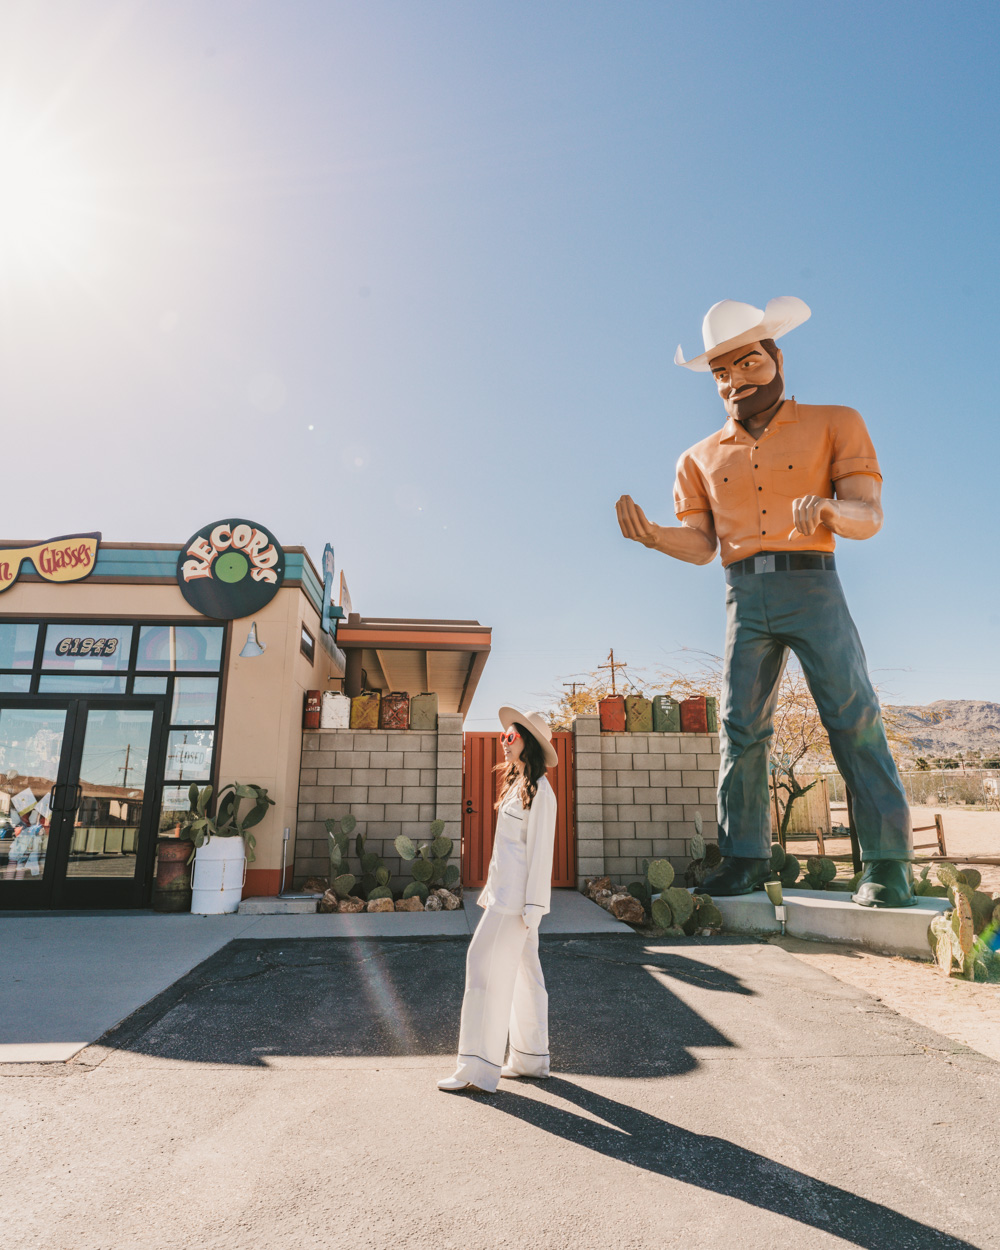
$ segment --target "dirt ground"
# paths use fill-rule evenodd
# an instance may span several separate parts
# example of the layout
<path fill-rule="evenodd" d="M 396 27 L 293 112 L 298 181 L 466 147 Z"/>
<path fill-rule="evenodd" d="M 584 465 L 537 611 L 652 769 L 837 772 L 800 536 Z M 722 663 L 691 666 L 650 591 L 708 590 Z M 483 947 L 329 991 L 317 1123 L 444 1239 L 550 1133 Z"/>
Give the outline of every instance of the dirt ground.
<path fill-rule="evenodd" d="M 934 965 L 900 957 L 888 957 L 846 946 L 791 939 L 774 939 L 782 947 L 806 963 L 872 995 L 887 1007 L 1000 1062 L 1000 985 L 975 984 L 943 976 Z M 912 807 L 913 827 L 933 825 L 935 812 L 941 812 L 944 819 L 945 842 L 949 857 L 961 867 L 964 856 L 988 855 L 1000 859 L 1000 813 L 944 807 Z M 1000 866 L 977 865 L 982 875 L 981 889 L 1000 896 Z M 827 839 L 826 848 L 829 854 L 849 854 L 848 839 Z M 813 852 L 809 843 L 794 843 L 793 850 L 798 857 Z M 916 834 L 916 845 L 935 839 L 933 832 Z"/>

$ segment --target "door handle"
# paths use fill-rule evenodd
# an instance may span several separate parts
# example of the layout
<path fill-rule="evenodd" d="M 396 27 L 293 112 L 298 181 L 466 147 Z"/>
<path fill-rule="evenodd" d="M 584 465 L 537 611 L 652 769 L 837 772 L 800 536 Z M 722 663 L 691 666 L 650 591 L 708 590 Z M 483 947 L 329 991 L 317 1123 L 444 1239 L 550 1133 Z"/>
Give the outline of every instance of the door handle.
<path fill-rule="evenodd" d="M 474 814 L 474 810 L 471 799 L 467 799 L 466 801 L 465 814 Z"/>

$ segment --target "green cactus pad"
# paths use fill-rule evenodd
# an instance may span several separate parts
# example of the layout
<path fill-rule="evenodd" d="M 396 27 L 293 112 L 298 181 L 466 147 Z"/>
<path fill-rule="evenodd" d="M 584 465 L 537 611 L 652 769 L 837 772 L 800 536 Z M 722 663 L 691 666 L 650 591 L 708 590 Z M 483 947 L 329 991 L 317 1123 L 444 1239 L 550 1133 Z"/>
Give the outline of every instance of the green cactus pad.
<path fill-rule="evenodd" d="M 415 859 L 417 854 L 416 846 L 410 838 L 405 836 L 400 836 L 395 839 L 394 844 L 396 850 L 401 859 L 405 861 L 409 861 Z"/>
<path fill-rule="evenodd" d="M 695 830 L 697 835 L 702 835 L 703 831 L 703 819 L 700 812 L 696 810 L 694 817 Z"/>
<path fill-rule="evenodd" d="M 339 898 L 346 898 L 350 893 L 356 884 L 356 879 L 353 874 L 347 873 L 339 876 L 334 879 L 332 883 L 332 888 Z"/>
<path fill-rule="evenodd" d="M 697 860 L 701 860 L 705 858 L 706 852 L 706 842 L 701 832 L 696 830 L 695 834 L 691 838 L 689 844 L 689 852 L 692 859 Z"/>
<path fill-rule="evenodd" d="M 941 885 L 948 886 L 955 884 L 958 880 L 960 875 L 955 866 L 949 863 L 944 863 L 937 866 L 936 870 L 938 881 Z"/>
<path fill-rule="evenodd" d="M 445 870 L 443 880 L 445 888 L 452 888 L 459 883 L 461 874 L 459 868 L 455 865 L 448 865 Z"/>
<path fill-rule="evenodd" d="M 404 888 L 402 898 L 410 898 L 416 896 L 420 897 L 422 902 L 426 902 L 429 895 L 429 891 L 427 885 L 419 881 L 412 881 Z"/>
<path fill-rule="evenodd" d="M 429 860 L 418 858 L 414 860 L 410 870 L 415 880 L 425 882 L 429 882 L 434 874 L 434 869 L 432 864 Z"/>
<path fill-rule="evenodd" d="M 773 843 L 771 849 L 771 870 L 779 873 L 786 860 L 786 852 L 779 843 Z"/>
<path fill-rule="evenodd" d="M 376 869 L 375 874 L 376 881 L 379 886 L 387 886 L 390 879 L 390 872 L 384 865 Z"/>
<path fill-rule="evenodd" d="M 649 900 L 649 892 L 644 882 L 638 881 L 634 881 L 627 886 L 628 893 L 639 901 L 645 906 Z"/>
<path fill-rule="evenodd" d="M 340 821 L 340 828 L 345 835 L 350 835 L 355 829 L 357 822 L 356 818 L 351 814 L 345 814 Z"/>
<path fill-rule="evenodd" d="M 800 864 L 798 859 L 793 855 L 787 855 L 785 862 L 779 874 L 780 881 L 784 886 L 789 887 L 797 881 L 800 871 Z"/>
<path fill-rule="evenodd" d="M 435 837 L 431 844 L 431 852 L 433 857 L 437 859 L 447 859 L 451 856 L 453 849 L 453 840 L 443 836 Z"/>
<path fill-rule="evenodd" d="M 360 857 L 363 873 L 375 873 L 381 863 L 381 857 L 377 854 L 373 852 L 367 852 Z"/>
<path fill-rule="evenodd" d="M 968 955 L 972 949 L 974 941 L 974 930 L 971 903 L 964 893 L 960 893 L 955 889 L 955 907 L 952 916 L 952 928 L 958 940 L 958 944 L 964 956 Z"/>
<path fill-rule="evenodd" d="M 391 899 L 393 897 L 392 892 L 387 886 L 378 885 L 368 892 L 367 897 L 368 901 L 381 898 L 387 898 Z"/>
<path fill-rule="evenodd" d="M 713 902 L 697 910 L 697 915 L 698 921 L 700 926 L 710 928 L 721 928 L 723 924 L 723 919 L 721 911 Z"/>
<path fill-rule="evenodd" d="M 695 904 L 691 894 L 677 886 L 664 891 L 662 896 L 669 905 L 676 924 L 684 925 L 694 912 Z"/>
<path fill-rule="evenodd" d="M 661 892 L 670 888 L 674 880 L 675 872 L 670 862 L 664 859 L 658 859 L 650 862 L 647 872 L 648 881 L 653 890 Z"/>
<path fill-rule="evenodd" d="M 982 880 L 982 875 L 976 868 L 967 867 L 962 870 L 962 875 L 965 879 L 965 883 L 974 890 L 978 890 Z"/>
<path fill-rule="evenodd" d="M 809 856 L 806 862 L 806 871 L 809 876 L 820 879 L 822 871 L 822 859 L 817 856 Z"/>
<path fill-rule="evenodd" d="M 824 884 L 832 881 L 837 876 L 837 865 L 832 859 L 825 857 L 821 859 L 821 866 L 819 875 Z"/>
<path fill-rule="evenodd" d="M 372 890 L 373 890 L 379 885 L 374 874 L 375 873 L 366 873 L 362 875 L 360 883 L 363 895 L 367 898 Z"/>
<path fill-rule="evenodd" d="M 670 904 L 661 898 L 652 901 L 652 917 L 655 924 L 659 927 L 666 930 L 674 927 L 674 919 Z"/>
<path fill-rule="evenodd" d="M 718 865 L 721 861 L 723 857 L 720 849 L 717 843 L 707 843 L 704 860 L 706 868 L 712 868 Z"/>
<path fill-rule="evenodd" d="M 437 819 L 431 822 L 429 830 L 432 839 L 439 837 L 444 833 L 445 823 L 443 820 Z"/>

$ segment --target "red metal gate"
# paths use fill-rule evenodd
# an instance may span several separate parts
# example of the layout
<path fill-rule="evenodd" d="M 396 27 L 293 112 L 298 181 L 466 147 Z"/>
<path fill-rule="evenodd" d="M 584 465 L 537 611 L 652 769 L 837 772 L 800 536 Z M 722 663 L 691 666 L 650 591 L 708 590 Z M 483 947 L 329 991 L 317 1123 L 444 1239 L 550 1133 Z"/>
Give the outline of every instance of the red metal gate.
<path fill-rule="evenodd" d="M 468 732 L 464 736 L 462 874 L 463 885 L 480 888 L 485 882 L 492 850 L 495 826 L 495 803 L 498 796 L 499 777 L 494 769 L 503 759 L 499 733 Z M 546 775 L 556 794 L 557 810 L 552 883 L 553 887 L 576 888 L 576 849 L 573 771 L 573 735 L 569 732 L 558 732 L 552 735 L 558 758 L 557 766 L 548 770 Z"/>

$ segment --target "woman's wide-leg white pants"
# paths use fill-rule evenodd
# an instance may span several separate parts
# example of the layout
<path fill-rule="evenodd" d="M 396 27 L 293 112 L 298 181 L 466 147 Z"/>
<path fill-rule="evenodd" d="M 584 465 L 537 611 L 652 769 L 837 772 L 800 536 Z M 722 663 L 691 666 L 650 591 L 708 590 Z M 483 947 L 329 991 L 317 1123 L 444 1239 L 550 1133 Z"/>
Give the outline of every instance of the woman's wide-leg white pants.
<path fill-rule="evenodd" d="M 550 1068 L 548 1049 L 548 1000 L 538 954 L 538 931 L 525 925 L 521 915 L 507 915 L 487 908 L 475 931 L 467 953 L 466 984 L 461 1016 L 458 1064 L 455 1076 L 491 1093 L 497 1089 L 509 1035 L 509 1065 L 521 1075 L 547 1078 Z"/>

